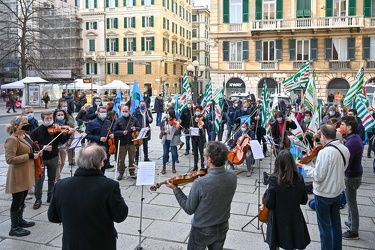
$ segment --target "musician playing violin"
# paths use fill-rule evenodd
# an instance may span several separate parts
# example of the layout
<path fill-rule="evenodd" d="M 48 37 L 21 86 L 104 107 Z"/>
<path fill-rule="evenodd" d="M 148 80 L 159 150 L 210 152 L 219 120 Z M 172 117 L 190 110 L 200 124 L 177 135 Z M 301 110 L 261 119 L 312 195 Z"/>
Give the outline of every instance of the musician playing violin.
<path fill-rule="evenodd" d="M 201 163 L 201 168 L 204 168 L 204 164 L 203 151 L 205 140 L 205 136 L 206 120 L 202 115 L 202 110 L 203 110 L 202 106 L 198 105 L 197 104 L 194 108 L 194 115 L 192 123 L 192 127 L 200 129 L 199 130 L 199 135 L 197 136 L 192 136 L 192 146 L 194 154 L 194 166 L 193 171 L 197 171 L 198 169 L 198 152 L 199 152 Z"/>
<path fill-rule="evenodd" d="M 47 111 L 40 114 L 43 121 L 42 125 L 32 131 L 30 135 L 32 141 L 38 141 L 40 149 L 43 149 L 43 154 L 42 159 L 44 168 L 40 179 L 36 179 L 35 192 L 35 196 L 36 200 L 33 207 L 35 209 L 39 209 L 42 203 L 42 193 L 43 185 L 45 177 L 45 168 L 47 168 L 48 184 L 47 203 L 49 203 L 51 199 L 52 191 L 54 187 L 56 175 L 58 164 L 58 152 L 59 154 L 58 145 L 63 144 L 67 142 L 75 131 L 74 128 L 66 128 L 67 134 L 61 134 L 57 133 L 51 134 L 48 132 L 48 128 L 59 127 L 58 125 L 54 125 L 53 116 L 52 112 Z M 52 139 L 54 141 L 51 143 Z"/>
<path fill-rule="evenodd" d="M 307 130 L 311 120 L 312 115 L 311 111 L 307 110 L 304 113 L 304 117 L 300 124 L 301 127 L 304 133 L 304 137 L 308 142 L 310 146 L 310 148 L 313 148 L 313 137 L 308 134 Z"/>
<path fill-rule="evenodd" d="M 136 110 L 134 115 L 135 117 L 138 121 L 141 128 L 150 128 L 150 125 L 153 121 L 152 112 L 147 109 L 145 101 L 140 101 L 140 106 Z M 143 145 L 144 161 L 150 161 L 148 153 L 148 142 L 151 138 L 151 131 L 149 130 L 147 134 L 147 137 L 143 139 Z M 140 146 L 136 146 L 136 152 L 135 159 L 137 165 L 138 163 Z"/>
<path fill-rule="evenodd" d="M 172 183 L 170 179 L 166 179 L 166 186 L 172 189 L 177 200 L 182 209 L 189 215 L 194 214 L 187 249 L 190 250 L 212 249 L 223 249 L 223 247 L 229 227 L 229 221 L 231 205 L 237 184 L 237 177 L 234 171 L 230 170 L 226 170 L 224 166 L 227 159 L 228 151 L 226 147 L 223 143 L 216 141 L 212 141 L 207 143 L 204 153 L 204 159 L 208 168 L 206 175 L 195 180 L 193 183 L 188 196 L 178 187 Z"/>
<path fill-rule="evenodd" d="M 234 139 L 232 144 L 230 145 L 230 149 L 233 149 L 239 146 L 241 146 L 236 144 L 239 140 L 240 142 L 243 137 L 248 137 L 252 140 L 255 140 L 255 136 L 253 131 L 249 128 L 249 126 L 247 122 L 243 123 L 240 130 L 234 135 Z M 247 178 L 248 177 L 250 177 L 252 173 L 252 165 L 254 164 L 254 160 L 252 152 L 250 147 L 247 147 L 246 154 Z M 240 140 L 237 139 L 241 138 Z M 232 163 L 231 166 L 233 166 Z"/>
<path fill-rule="evenodd" d="M 280 147 L 280 145 L 284 145 L 284 142 L 281 141 L 283 137 L 287 137 L 287 136 L 286 132 L 290 129 L 295 129 L 298 127 L 297 126 L 294 121 L 293 121 L 288 117 L 285 118 L 281 111 L 276 111 L 274 112 L 274 116 L 276 120 L 271 124 L 271 134 L 276 145 L 277 152 L 278 151 L 286 147 Z M 285 128 L 283 127 L 286 126 Z"/>
<path fill-rule="evenodd" d="M 187 103 L 187 107 L 183 109 L 180 116 L 181 122 L 182 130 L 185 135 L 185 140 L 186 150 L 184 154 L 185 155 L 189 155 L 190 147 L 190 141 L 191 137 L 189 136 L 190 132 L 189 129 L 192 125 L 193 117 L 194 115 L 193 104 L 192 100 L 188 100 Z"/>

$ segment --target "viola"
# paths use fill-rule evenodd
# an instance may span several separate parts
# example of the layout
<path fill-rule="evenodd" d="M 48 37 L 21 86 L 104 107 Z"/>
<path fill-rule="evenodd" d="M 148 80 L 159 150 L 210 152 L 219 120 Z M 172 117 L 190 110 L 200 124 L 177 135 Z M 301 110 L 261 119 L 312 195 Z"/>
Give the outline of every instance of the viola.
<path fill-rule="evenodd" d="M 315 145 L 308 153 L 304 155 L 300 158 L 299 163 L 304 164 L 310 163 L 317 155 L 319 151 L 323 148 L 323 145 L 319 143 L 320 144 Z"/>
<path fill-rule="evenodd" d="M 201 169 L 201 170 L 193 172 L 194 173 L 182 175 L 173 177 L 170 179 L 171 183 L 176 186 L 182 184 L 193 182 L 199 177 L 203 176 L 207 174 L 207 170 L 205 169 Z M 166 181 L 162 181 L 164 182 L 157 183 L 155 186 L 151 186 L 150 189 L 151 191 L 155 191 L 159 188 L 164 184 L 166 184 Z"/>
<path fill-rule="evenodd" d="M 57 133 L 68 134 L 69 130 L 69 128 L 61 127 L 58 128 L 50 127 L 47 129 L 49 134 L 55 134 Z"/>
<path fill-rule="evenodd" d="M 250 137 L 246 134 L 237 139 L 236 146 L 236 147 L 231 150 L 228 154 L 227 159 L 232 163 L 236 165 L 242 164 L 244 161 L 246 157 L 246 152 L 249 146 L 250 141 Z"/>
<path fill-rule="evenodd" d="M 38 180 L 41 176 L 42 172 L 42 160 L 40 156 L 38 156 L 38 158 L 34 160 L 35 166 L 35 176 Z M 40 151 L 40 147 L 39 146 L 38 141 L 34 141 L 33 143 L 35 147 L 38 151 Z"/>
<path fill-rule="evenodd" d="M 262 205 L 263 205 L 259 211 L 258 210 L 258 215 L 259 221 L 264 222 L 262 223 L 266 223 L 268 222 L 269 210 L 265 205 L 264 198 L 265 197 L 263 194 L 262 199 Z"/>
<path fill-rule="evenodd" d="M 139 146 L 143 145 L 143 140 L 141 139 L 139 140 L 134 140 L 133 142 L 135 146 Z M 136 139 L 138 137 L 139 133 L 139 131 L 134 131 L 131 133 L 132 139 Z"/>
<path fill-rule="evenodd" d="M 107 140 L 108 144 L 108 154 L 110 154 L 111 155 L 116 153 L 116 148 L 114 144 L 114 138 L 110 138 Z"/>

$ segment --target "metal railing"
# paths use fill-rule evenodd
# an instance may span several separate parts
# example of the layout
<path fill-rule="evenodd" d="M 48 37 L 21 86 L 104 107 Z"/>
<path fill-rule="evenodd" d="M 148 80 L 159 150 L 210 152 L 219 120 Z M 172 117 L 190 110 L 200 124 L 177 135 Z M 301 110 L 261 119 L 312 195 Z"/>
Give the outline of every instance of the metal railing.
<path fill-rule="evenodd" d="M 332 69 L 350 69 L 350 61 L 348 60 L 330 60 L 329 63 L 329 68 Z"/>
<path fill-rule="evenodd" d="M 367 61 L 366 66 L 366 68 L 375 68 L 375 61 Z"/>

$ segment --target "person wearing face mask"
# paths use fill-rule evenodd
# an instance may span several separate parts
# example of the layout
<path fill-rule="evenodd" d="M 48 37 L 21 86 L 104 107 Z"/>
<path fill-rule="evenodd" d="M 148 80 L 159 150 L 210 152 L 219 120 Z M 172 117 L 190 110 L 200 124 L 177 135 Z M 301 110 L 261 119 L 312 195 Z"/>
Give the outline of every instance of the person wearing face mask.
<path fill-rule="evenodd" d="M 287 117 L 286 117 L 284 121 L 284 116 L 281 111 L 276 110 L 278 111 L 273 112 L 276 120 L 272 123 L 271 124 L 271 135 L 276 145 L 277 152 L 278 151 L 285 148 L 280 147 L 280 144 L 285 144 L 281 141 L 284 132 L 284 139 L 287 137 L 286 131 L 289 131 L 290 129 L 294 129 L 298 128 L 294 121 Z M 285 132 L 282 131 L 284 131 L 284 125 L 286 125 Z"/>
<path fill-rule="evenodd" d="M 134 117 L 130 115 L 130 111 L 129 107 L 125 105 L 122 109 L 122 117 L 119 118 L 114 125 L 113 132 L 115 136 L 115 145 L 118 145 L 118 140 L 120 140 L 120 149 L 118 149 L 119 158 L 118 169 L 119 175 L 117 176 L 117 180 L 122 180 L 126 168 L 125 164 L 125 160 L 127 153 L 128 155 L 129 163 L 128 161 L 129 174 L 131 178 L 135 178 L 134 163 L 135 156 L 136 152 L 136 148 L 134 144 L 132 136 L 132 132 L 139 131 L 141 128 L 138 120 Z"/>
<path fill-rule="evenodd" d="M 152 112 L 147 109 L 145 101 L 140 101 L 140 107 L 136 109 L 134 117 L 138 120 L 141 129 L 142 128 L 149 128 L 149 130 L 147 134 L 147 137 L 143 139 L 143 143 L 144 161 L 150 161 L 149 157 L 148 156 L 148 142 L 151 138 L 151 134 L 150 125 L 153 121 Z M 139 154 L 140 146 L 139 146 L 137 147 L 136 148 L 136 153 L 135 158 L 136 164 L 138 164 L 139 158 Z"/>
<path fill-rule="evenodd" d="M 151 108 L 150 107 L 151 100 L 147 92 L 144 92 L 143 101 L 144 99 L 145 104 L 147 109 Z"/>
<path fill-rule="evenodd" d="M 236 121 L 236 115 L 235 117 L 236 112 L 241 108 L 238 106 L 238 102 L 239 101 L 235 100 L 233 101 L 233 105 L 228 108 L 227 117 L 227 136 L 226 140 L 228 140 L 230 138 L 233 127 L 235 125 Z"/>
<path fill-rule="evenodd" d="M 319 151 L 316 159 L 315 166 L 312 162 L 308 164 L 301 164 L 297 161 L 297 165 L 303 167 L 308 177 L 313 177 L 313 189 L 318 226 L 320 233 L 320 239 L 321 249 L 342 249 L 342 232 L 340 214 L 340 199 L 342 191 L 345 189 L 345 183 L 344 179 L 346 170 L 349 163 L 350 153 L 347 147 L 340 143 L 336 138 L 336 127 L 327 124 L 320 127 L 321 135 L 321 142 L 323 145 L 323 149 Z"/>
<path fill-rule="evenodd" d="M 33 130 L 39 126 L 38 121 L 35 119 L 34 114 L 34 109 L 30 106 L 26 106 L 25 105 L 24 110 L 22 115 L 27 116 L 28 120 L 30 126 L 28 131 L 25 132 L 28 134 L 30 134 L 32 130 Z"/>
<path fill-rule="evenodd" d="M 154 109 L 157 115 L 156 118 L 156 126 L 160 126 L 161 124 L 162 114 L 164 111 L 164 106 L 163 99 L 161 94 L 160 94 L 155 98 L 154 105 Z"/>
<path fill-rule="evenodd" d="M 101 169 L 104 175 L 105 173 L 105 169 L 110 168 L 110 161 L 109 163 L 110 154 L 108 154 L 108 145 L 107 141 L 108 137 L 110 138 L 114 138 L 114 136 L 111 132 L 111 121 L 107 119 L 107 108 L 103 106 L 99 106 L 98 110 L 95 112 L 97 116 L 96 118 L 87 123 L 86 128 L 86 139 L 92 142 L 94 142 L 103 147 L 107 153 L 107 157 L 105 160 L 105 164 Z"/>
<path fill-rule="evenodd" d="M 241 116 L 250 115 L 250 111 L 251 111 L 249 107 L 249 105 L 247 101 L 244 101 L 242 105 L 241 104 L 241 108 L 236 111 L 235 114 L 235 122 L 236 124 L 240 124 L 241 122 L 241 118 L 240 118 Z"/>
<path fill-rule="evenodd" d="M 12 201 L 10 209 L 11 223 L 11 229 L 9 233 L 10 236 L 15 236 L 19 237 L 29 235 L 30 231 L 23 228 L 26 228 L 34 226 L 36 222 L 29 222 L 22 218 L 25 206 L 25 198 L 27 195 L 29 189 L 35 185 L 35 172 L 34 159 L 39 157 L 37 153 L 34 153 L 34 147 L 33 142 L 26 132 L 29 130 L 28 118 L 25 116 L 17 116 L 11 119 L 9 126 L 7 125 L 6 130 L 10 135 L 6 140 L 4 145 L 5 151 L 5 157 L 6 161 L 9 166 L 7 176 L 5 192 L 12 194 Z"/>
<path fill-rule="evenodd" d="M 49 203 L 51 199 L 52 192 L 55 182 L 56 173 L 58 165 L 58 156 L 59 152 L 58 148 L 59 144 L 63 144 L 67 142 L 75 131 L 75 129 L 71 128 L 67 129 L 67 134 L 54 133 L 52 134 L 48 133 L 48 128 L 52 128 L 53 125 L 58 128 L 58 124 L 54 125 L 53 116 L 52 112 L 47 111 L 40 114 L 43 121 L 42 125 L 32 131 L 30 135 L 32 141 L 38 141 L 40 149 L 44 148 L 42 157 L 43 163 L 44 168 L 41 177 L 38 179 L 36 179 L 35 192 L 35 196 L 36 200 L 33 207 L 35 209 L 40 209 L 42 202 L 42 195 L 43 185 L 45 177 L 45 169 L 47 169 L 48 180 L 47 203 Z"/>
<path fill-rule="evenodd" d="M 99 108 L 99 107 L 103 106 L 102 102 L 100 97 L 95 97 L 93 106 L 88 109 L 86 117 L 90 120 L 92 120 L 96 118 L 97 114 L 98 113 L 96 113 Z"/>
<path fill-rule="evenodd" d="M 192 100 L 188 100 L 187 103 L 187 107 L 182 110 L 180 117 L 181 122 L 180 123 L 182 130 L 185 135 L 185 141 L 186 149 L 184 155 L 189 155 L 190 149 L 191 149 L 190 140 L 191 137 L 189 136 L 190 132 L 189 129 L 192 125 L 192 119 L 194 115 L 193 107 L 193 103 Z"/>
<path fill-rule="evenodd" d="M 308 110 L 304 112 L 304 117 L 300 124 L 301 127 L 304 133 L 304 137 L 308 142 L 310 146 L 310 148 L 313 148 L 313 142 L 312 138 L 307 131 L 309 125 L 311 121 L 312 114 L 311 111 Z M 303 142 L 305 141 L 301 138 L 300 140 Z"/>
<path fill-rule="evenodd" d="M 364 141 L 366 140 L 365 135 L 365 129 L 360 118 L 357 115 L 357 110 L 355 109 L 349 109 L 347 113 L 347 116 L 351 116 L 355 118 L 358 124 L 358 128 L 356 133 L 359 135 L 363 142 Z"/>
<path fill-rule="evenodd" d="M 326 124 L 328 120 L 332 118 L 337 118 L 340 122 L 341 118 L 341 114 L 338 112 L 336 112 L 336 110 L 335 106 L 330 106 L 328 110 L 328 113 L 323 117 L 321 125 L 324 124 Z"/>
<path fill-rule="evenodd" d="M 67 123 L 62 125 L 69 126 L 70 128 L 74 128 L 75 126 L 75 122 L 71 112 L 69 112 L 68 108 L 68 104 L 66 101 L 62 101 L 62 102 L 58 104 L 58 108 L 63 111 L 66 115 L 65 119 L 64 117 L 64 122 L 66 122 Z M 74 166 L 76 165 L 75 160 L 75 150 L 69 150 L 67 154 L 68 154 L 68 162 L 70 166 Z M 71 138 L 72 139 L 68 141 L 66 146 L 69 147 L 71 142 L 74 138 L 74 134 L 72 134 Z M 56 123 L 56 119 L 54 118 L 55 123 Z"/>
<path fill-rule="evenodd" d="M 237 146 L 238 146 L 237 143 L 238 139 L 241 138 L 245 136 L 247 137 L 248 136 L 251 140 L 255 140 L 255 135 L 252 129 L 249 129 L 249 126 L 247 122 L 246 122 L 242 124 L 241 129 L 241 130 L 237 132 L 234 136 L 233 142 L 230 146 L 230 148 L 231 150 Z M 245 176 L 250 177 L 252 174 L 252 165 L 253 165 L 255 160 L 254 160 L 252 152 L 250 147 L 249 146 L 246 152 L 246 157 L 247 175 Z"/>
<path fill-rule="evenodd" d="M 203 151 L 204 145 L 206 138 L 205 139 L 206 120 L 202 115 L 202 110 L 203 110 L 202 106 L 198 105 L 194 107 L 194 115 L 192 123 L 192 127 L 198 128 L 199 134 L 198 136 L 193 136 L 191 137 L 192 141 L 192 145 L 194 156 L 194 164 L 193 171 L 198 171 L 198 151 L 199 153 L 201 164 L 201 169 L 205 168 L 204 167 L 204 162 Z"/>

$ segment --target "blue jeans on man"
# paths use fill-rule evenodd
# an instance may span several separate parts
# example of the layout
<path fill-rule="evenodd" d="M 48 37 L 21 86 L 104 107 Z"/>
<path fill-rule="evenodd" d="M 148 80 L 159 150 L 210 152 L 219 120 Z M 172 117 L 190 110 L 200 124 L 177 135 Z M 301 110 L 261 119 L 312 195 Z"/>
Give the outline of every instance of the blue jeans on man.
<path fill-rule="evenodd" d="M 144 161 L 149 161 L 148 154 L 148 141 L 150 140 L 146 139 L 143 139 L 143 144 L 142 144 L 144 155 L 143 157 Z M 141 146 L 137 146 L 136 149 L 135 161 L 138 163 L 139 159 L 139 151 Z"/>
<path fill-rule="evenodd" d="M 359 229 L 359 217 L 357 201 L 357 191 L 361 184 L 361 181 L 362 177 L 358 177 L 348 178 L 346 176 L 345 180 L 346 190 L 346 194 L 348 209 L 348 222 L 350 226 L 350 231 L 357 234 Z"/>
<path fill-rule="evenodd" d="M 227 232 L 229 229 L 229 225 L 228 221 L 225 222 L 218 225 L 202 228 L 197 228 L 192 226 L 191 228 L 187 250 L 205 250 L 207 246 L 209 250 L 217 250 L 222 249 L 225 242 Z"/>
<path fill-rule="evenodd" d="M 315 196 L 315 207 L 317 216 L 317 220 L 320 233 L 321 249 L 323 250 L 342 249 L 342 232 L 340 214 L 340 194 L 336 197 L 332 198 L 328 198 L 316 195 Z"/>
<path fill-rule="evenodd" d="M 157 112 L 156 121 L 156 126 L 160 126 L 161 125 L 162 113 L 163 112 Z"/>

